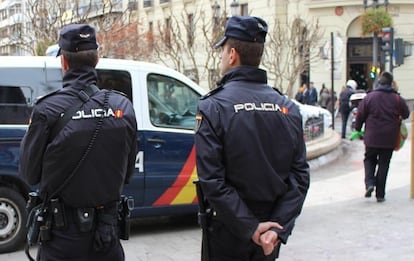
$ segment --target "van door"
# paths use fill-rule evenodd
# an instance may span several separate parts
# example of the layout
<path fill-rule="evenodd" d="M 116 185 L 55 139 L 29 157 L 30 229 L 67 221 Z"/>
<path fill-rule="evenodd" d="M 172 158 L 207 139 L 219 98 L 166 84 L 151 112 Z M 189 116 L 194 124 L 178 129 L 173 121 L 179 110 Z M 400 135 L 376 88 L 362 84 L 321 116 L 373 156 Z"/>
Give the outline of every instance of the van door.
<path fill-rule="evenodd" d="M 143 113 L 149 122 L 148 128 L 144 128 L 141 134 L 145 152 L 144 157 L 145 187 L 145 206 L 166 206 L 186 204 L 194 203 L 196 195 L 192 182 L 196 177 L 196 172 L 194 142 L 194 132 L 195 118 L 197 107 L 197 103 L 201 95 L 195 91 L 189 86 L 169 76 L 157 74 L 148 74 L 146 79 L 147 83 L 148 111 Z"/>

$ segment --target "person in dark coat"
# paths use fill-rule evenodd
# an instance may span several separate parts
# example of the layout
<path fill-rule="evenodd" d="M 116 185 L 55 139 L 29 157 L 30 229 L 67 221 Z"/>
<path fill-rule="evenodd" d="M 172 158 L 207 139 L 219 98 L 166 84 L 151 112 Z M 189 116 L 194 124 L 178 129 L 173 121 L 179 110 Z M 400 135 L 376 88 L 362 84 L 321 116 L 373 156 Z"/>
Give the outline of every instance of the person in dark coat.
<path fill-rule="evenodd" d="M 84 24 L 74 24 L 64 27 L 59 33 L 59 52 L 63 74 L 63 88 L 38 100 L 33 110 L 30 124 L 21 144 L 19 173 L 25 181 L 31 185 L 39 185 L 41 197 L 47 210 L 44 218 L 46 222 L 42 224 L 50 233 L 47 238 L 42 235 L 37 260 L 67 260 L 86 261 L 95 260 L 120 261 L 124 260 L 124 252 L 118 236 L 118 206 L 123 186 L 134 173 L 137 148 L 137 125 L 133 105 L 126 96 L 113 90 L 100 90 L 96 87 L 97 79 L 96 65 L 99 59 L 94 28 Z M 69 119 L 60 129 L 55 130 L 67 113 Z"/>
<path fill-rule="evenodd" d="M 357 85 L 356 81 L 352 80 L 348 80 L 346 84 L 346 86 L 341 92 L 339 96 L 339 112 L 341 113 L 342 123 L 342 130 L 341 135 L 342 139 L 346 139 L 346 133 L 347 123 L 351 109 L 349 102 L 350 102 L 350 96 L 354 93 L 357 86 Z"/>
<path fill-rule="evenodd" d="M 215 46 L 221 49 L 221 72 L 223 76 L 217 87 L 199 101 L 195 139 L 197 168 L 199 180 L 207 202 L 212 209 L 208 227 L 209 260 L 215 261 L 232 260 L 274 260 L 278 255 L 280 243 L 285 243 L 292 232 L 296 219 L 301 211 L 309 185 L 309 168 L 306 158 L 306 150 L 303 136 L 302 119 L 298 107 L 286 97 L 268 85 L 266 72 L 258 68 L 263 53 L 267 27 L 266 22 L 260 18 L 247 16 L 233 16 L 228 21 L 225 31 L 225 37 Z"/>
<path fill-rule="evenodd" d="M 310 82 L 310 85 L 308 91 L 309 92 L 308 95 L 309 95 L 307 99 L 307 104 L 309 105 L 316 106 L 318 102 L 318 93 L 316 87 L 314 86 L 314 82 Z"/>
<path fill-rule="evenodd" d="M 365 197 L 370 197 L 375 188 L 377 201 L 382 203 L 385 199 L 385 189 L 390 160 L 397 142 L 397 136 L 399 132 L 400 120 L 405 119 L 409 117 L 409 109 L 405 101 L 394 89 L 392 85 L 393 79 L 393 75 L 388 72 L 383 72 L 379 78 L 376 88 L 370 92 L 366 96 L 359 105 L 356 120 L 356 130 L 360 131 L 364 124 L 365 132 L 364 136 L 365 150 L 364 166 L 365 170 L 365 189 L 366 187 Z"/>

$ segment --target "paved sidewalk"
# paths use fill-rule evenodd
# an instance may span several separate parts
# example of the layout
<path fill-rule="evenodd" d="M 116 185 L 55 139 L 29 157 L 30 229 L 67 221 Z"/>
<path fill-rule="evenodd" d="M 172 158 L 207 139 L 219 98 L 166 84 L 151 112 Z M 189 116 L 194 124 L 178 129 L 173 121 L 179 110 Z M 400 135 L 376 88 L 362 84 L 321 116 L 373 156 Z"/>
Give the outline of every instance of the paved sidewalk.
<path fill-rule="evenodd" d="M 414 260 L 414 200 L 410 198 L 411 182 L 411 128 L 409 128 L 409 137 L 401 151 L 393 153 L 386 190 L 386 201 L 382 203 L 377 203 L 374 198 L 364 198 L 364 175 L 363 160 L 364 146 L 361 140 L 352 141 L 344 140 L 331 153 L 310 161 L 311 167 L 311 184 L 302 214 L 298 219 L 294 230 L 287 244 L 282 247 L 279 261 L 399 261 Z M 195 224 L 186 225 L 184 221 L 177 226 L 149 225 L 133 226 L 133 232 L 129 241 L 123 241 L 127 261 L 193 261 L 200 260 L 200 249 L 201 233 L 199 227 Z M 0 254 L 0 260 L 15 261 L 26 260 L 23 251 L 6 254 Z"/>
<path fill-rule="evenodd" d="M 364 198 L 364 179 L 363 156 L 364 150 L 363 141 L 353 141 L 343 140 L 343 144 L 350 158 L 345 160 L 340 158 L 333 163 L 336 168 L 332 173 L 332 167 L 322 167 L 316 171 L 311 172 L 312 181 L 303 212 L 297 221 L 297 225 L 287 245 L 282 247 L 280 260 L 285 261 L 298 260 L 324 260 L 345 261 L 352 260 L 375 261 L 390 260 L 395 261 L 414 260 L 414 200 L 410 198 L 411 185 L 411 136 L 400 152 L 394 152 L 389 171 L 386 190 L 386 201 L 378 204 L 375 199 L 375 191 L 372 198 Z"/>

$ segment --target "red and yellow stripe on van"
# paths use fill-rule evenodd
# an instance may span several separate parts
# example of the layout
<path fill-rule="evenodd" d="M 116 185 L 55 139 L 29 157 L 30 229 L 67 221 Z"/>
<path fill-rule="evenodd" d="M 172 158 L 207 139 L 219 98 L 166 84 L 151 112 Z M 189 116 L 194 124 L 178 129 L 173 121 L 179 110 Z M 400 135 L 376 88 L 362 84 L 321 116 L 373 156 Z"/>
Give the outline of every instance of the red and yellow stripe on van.
<path fill-rule="evenodd" d="M 197 179 L 197 178 L 195 148 L 194 145 L 184 165 L 176 179 L 171 187 L 170 187 L 154 202 L 153 206 L 170 205 L 187 204 L 196 203 L 197 201 L 195 186 L 192 181 Z"/>

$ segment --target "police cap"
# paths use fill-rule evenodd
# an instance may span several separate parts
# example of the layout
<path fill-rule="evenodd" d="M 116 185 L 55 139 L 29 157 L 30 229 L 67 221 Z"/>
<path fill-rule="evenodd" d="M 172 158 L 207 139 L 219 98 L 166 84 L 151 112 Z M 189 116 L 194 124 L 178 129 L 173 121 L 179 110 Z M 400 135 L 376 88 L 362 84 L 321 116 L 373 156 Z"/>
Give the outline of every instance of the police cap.
<path fill-rule="evenodd" d="M 66 26 L 60 31 L 59 38 L 59 50 L 57 56 L 61 55 L 61 50 L 70 52 L 74 52 L 90 50 L 97 50 L 98 46 L 96 39 L 95 29 L 87 24 L 72 24 Z"/>
<path fill-rule="evenodd" d="M 213 47 L 218 48 L 224 45 L 228 38 L 234 38 L 242 41 L 253 42 L 264 43 L 268 28 L 267 23 L 262 19 L 257 17 L 247 16 L 232 16 L 227 22 L 223 38 Z"/>

